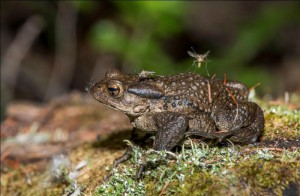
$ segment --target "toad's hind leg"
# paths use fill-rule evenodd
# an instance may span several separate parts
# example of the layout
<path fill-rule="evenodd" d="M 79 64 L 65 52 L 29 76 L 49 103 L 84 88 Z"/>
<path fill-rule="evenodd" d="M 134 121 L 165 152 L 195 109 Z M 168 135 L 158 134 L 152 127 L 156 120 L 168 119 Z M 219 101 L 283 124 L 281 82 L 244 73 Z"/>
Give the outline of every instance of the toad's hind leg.
<path fill-rule="evenodd" d="M 239 143 L 244 144 L 252 143 L 258 140 L 262 133 L 264 128 L 264 117 L 262 109 L 257 105 L 255 103 L 256 107 L 256 111 L 254 120 L 249 125 L 238 130 L 233 132 L 232 136 L 228 138 L 231 141 L 235 143 Z"/>
<path fill-rule="evenodd" d="M 223 140 L 225 139 L 229 139 L 233 142 L 238 143 L 250 143 L 254 142 L 258 139 L 262 132 L 264 127 L 264 119 L 263 112 L 257 104 L 253 102 L 238 102 L 237 105 L 231 108 L 223 104 L 222 108 L 220 103 L 214 110 L 212 115 L 216 124 L 216 125 L 219 130 L 215 135 L 219 138 Z"/>
<path fill-rule="evenodd" d="M 204 113 L 200 113 L 193 119 L 189 120 L 189 125 L 188 130 L 185 134 L 185 137 L 196 136 L 205 137 L 203 138 L 211 139 L 215 139 L 216 137 L 212 134 L 215 133 L 217 131 L 216 128 L 215 123 L 211 117 L 208 114 Z"/>

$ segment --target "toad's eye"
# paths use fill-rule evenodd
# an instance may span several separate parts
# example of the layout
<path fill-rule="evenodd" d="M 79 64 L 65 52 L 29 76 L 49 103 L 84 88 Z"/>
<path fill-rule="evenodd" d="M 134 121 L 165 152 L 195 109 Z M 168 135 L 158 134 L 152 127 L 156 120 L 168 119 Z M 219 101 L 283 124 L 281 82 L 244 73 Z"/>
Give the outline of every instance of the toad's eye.
<path fill-rule="evenodd" d="M 115 98 L 120 97 L 123 93 L 123 87 L 121 82 L 120 81 L 112 80 L 114 81 L 110 81 L 107 85 L 107 91 L 109 95 Z"/>

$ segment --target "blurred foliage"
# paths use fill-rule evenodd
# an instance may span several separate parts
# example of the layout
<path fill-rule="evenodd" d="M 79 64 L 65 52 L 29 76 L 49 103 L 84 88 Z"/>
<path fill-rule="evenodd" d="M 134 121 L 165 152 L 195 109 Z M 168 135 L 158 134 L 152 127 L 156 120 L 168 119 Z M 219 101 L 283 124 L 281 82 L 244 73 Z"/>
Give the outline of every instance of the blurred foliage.
<path fill-rule="evenodd" d="M 184 70 L 179 67 L 175 68 L 177 63 L 172 60 L 161 47 L 161 40 L 175 35 L 183 30 L 182 23 L 183 17 L 186 12 L 186 3 L 178 1 L 174 2 L 154 2 L 150 1 L 140 2 L 127 2 L 117 1 L 113 3 L 121 10 L 117 20 L 122 20 L 118 23 L 108 20 L 101 20 L 91 29 L 90 40 L 94 47 L 102 51 L 115 53 L 121 58 L 125 65 L 130 65 L 130 68 L 136 71 L 140 71 L 144 69 L 155 71 L 160 74 L 173 73 Z"/>
<path fill-rule="evenodd" d="M 222 71 L 226 71 L 230 67 L 230 71 L 235 77 L 235 78 L 243 81 L 249 84 L 255 82 L 254 79 L 266 86 L 272 82 L 272 76 L 268 74 L 266 70 L 261 69 L 259 65 L 255 67 L 251 66 L 251 60 L 260 52 L 265 48 L 272 45 L 272 41 L 276 39 L 281 29 L 290 24 L 300 25 L 300 5 L 292 3 L 284 6 L 274 5 L 263 6 L 256 16 L 242 26 L 237 34 L 236 39 L 232 46 L 224 48 L 223 57 L 219 59 L 220 63 L 223 67 Z"/>
<path fill-rule="evenodd" d="M 131 70 L 135 71 L 148 70 L 154 71 L 160 74 L 170 74 L 185 71 L 193 71 L 206 75 L 206 70 L 202 67 L 198 69 L 191 65 L 194 59 L 188 57 L 184 61 L 176 62 L 168 55 L 162 46 L 162 42 L 169 37 L 173 37 L 185 29 L 183 21 L 189 7 L 193 5 L 188 2 L 154 2 L 150 1 L 142 2 L 130 2 L 115 1 L 114 3 L 120 11 L 115 21 L 111 20 L 101 20 L 91 28 L 89 39 L 93 46 L 102 52 L 106 52 L 113 53 L 120 57 L 120 62 L 125 70 Z M 299 4 L 291 3 L 284 6 L 278 5 L 265 5 L 249 20 L 239 27 L 234 44 L 226 46 L 220 49 L 206 48 L 212 51 L 207 65 L 210 75 L 217 74 L 218 77 L 223 77 L 223 74 L 227 74 L 229 78 L 233 78 L 244 82 L 250 86 L 260 82 L 265 86 L 264 91 L 267 91 L 266 87 L 272 88 L 272 83 L 273 77 L 259 65 L 252 65 L 251 61 L 260 52 L 265 48 L 269 46 L 276 37 L 279 31 L 287 25 L 294 24 L 299 24 L 300 13 L 299 10 Z"/>
<path fill-rule="evenodd" d="M 69 1 L 72 6 L 73 6 L 81 12 L 89 14 L 87 13 L 89 13 L 94 10 L 95 10 L 95 9 L 97 5 L 98 4 L 94 1 L 86 1 L 77 0 L 73 0 Z"/>

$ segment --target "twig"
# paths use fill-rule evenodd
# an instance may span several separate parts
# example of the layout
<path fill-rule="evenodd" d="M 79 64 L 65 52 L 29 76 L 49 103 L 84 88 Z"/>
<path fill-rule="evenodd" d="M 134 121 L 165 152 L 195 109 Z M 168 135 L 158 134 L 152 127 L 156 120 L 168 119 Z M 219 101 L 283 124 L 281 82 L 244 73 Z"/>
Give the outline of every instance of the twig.
<path fill-rule="evenodd" d="M 227 91 L 230 95 L 236 105 L 238 105 L 238 103 L 236 99 L 229 89 L 227 87 L 226 89 Z"/>
<path fill-rule="evenodd" d="M 204 161 L 204 164 L 212 164 L 218 162 L 224 158 L 217 158 L 219 159 L 212 160 L 208 160 Z"/>
<path fill-rule="evenodd" d="M 274 151 L 281 152 L 285 150 L 281 148 L 268 147 L 270 148 L 259 148 L 247 149 L 244 151 L 250 151 L 261 150 L 265 150 Z"/>
<path fill-rule="evenodd" d="M 226 133 L 230 130 L 220 130 L 222 131 L 217 131 L 216 134 L 225 133 Z"/>
<path fill-rule="evenodd" d="M 286 91 L 284 94 L 285 99 L 284 97 L 285 103 L 286 105 L 289 101 L 289 97 L 290 97 L 288 92 Z"/>
<path fill-rule="evenodd" d="M 165 185 L 163 187 L 159 195 L 160 196 L 162 196 L 165 191 L 166 190 L 170 183 L 170 181 L 167 181 Z"/>
<path fill-rule="evenodd" d="M 2 161 L 6 159 L 11 153 L 11 149 L 9 149 L 5 151 L 1 154 L 1 159 L 0 160 Z"/>
<path fill-rule="evenodd" d="M 224 75 L 224 79 L 223 83 L 225 86 L 227 82 L 227 78 L 225 72 Z"/>
<path fill-rule="evenodd" d="M 58 8 L 56 22 L 56 50 L 54 67 L 52 71 L 51 76 L 49 80 L 49 84 L 45 96 L 45 100 L 49 100 L 54 96 L 64 93 L 68 88 L 71 82 L 73 75 L 75 66 L 76 56 L 76 48 L 77 42 L 76 33 L 77 15 L 77 11 L 66 2 L 62 1 L 58 1 Z"/>
<path fill-rule="evenodd" d="M 207 84 L 208 88 L 208 97 L 209 103 L 212 103 L 211 92 L 211 87 L 209 82 L 209 80 Z"/>
<path fill-rule="evenodd" d="M 40 16 L 36 15 L 26 20 L 26 21 L 17 34 L 15 38 L 3 56 L 1 63 L 2 67 L 1 74 L 1 85 L 5 93 L 5 101 L 8 101 L 14 97 L 14 91 L 21 63 L 24 58 L 27 54 L 36 38 L 38 37 L 44 26 L 44 20 Z"/>
<path fill-rule="evenodd" d="M 236 107 L 236 113 L 233 123 L 233 125 L 236 120 L 238 116 L 239 112 L 238 107 L 238 103 L 236 99 L 229 89 L 226 87 L 226 89 L 230 95 L 236 105 L 237 109 Z"/>
<path fill-rule="evenodd" d="M 6 159 L 5 161 L 12 167 L 15 169 L 18 169 L 20 166 L 20 162 L 10 159 Z"/>

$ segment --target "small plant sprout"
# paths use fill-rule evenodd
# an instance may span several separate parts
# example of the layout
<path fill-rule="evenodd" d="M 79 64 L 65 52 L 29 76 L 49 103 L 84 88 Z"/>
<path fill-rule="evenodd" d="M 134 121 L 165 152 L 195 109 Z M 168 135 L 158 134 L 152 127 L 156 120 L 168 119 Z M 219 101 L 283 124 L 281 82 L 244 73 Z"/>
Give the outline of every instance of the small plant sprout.
<path fill-rule="evenodd" d="M 194 60 L 193 65 L 194 65 L 198 68 L 201 68 L 202 63 L 205 63 L 205 68 L 208 76 L 210 76 L 207 70 L 207 58 L 210 52 L 210 51 L 205 52 L 207 53 L 201 54 L 196 53 L 194 49 L 192 48 L 194 47 L 191 47 L 192 51 L 187 51 L 188 55 L 196 59 Z"/>
<path fill-rule="evenodd" d="M 249 88 L 249 93 L 248 100 L 250 101 L 254 101 L 255 100 L 255 96 L 256 92 L 255 94 L 255 88 L 261 84 L 259 83 L 258 83 L 253 86 Z"/>

